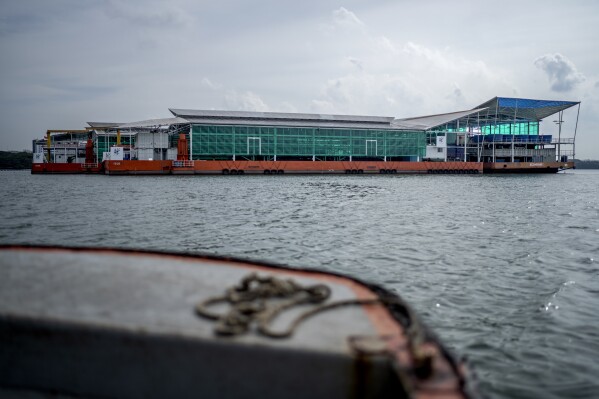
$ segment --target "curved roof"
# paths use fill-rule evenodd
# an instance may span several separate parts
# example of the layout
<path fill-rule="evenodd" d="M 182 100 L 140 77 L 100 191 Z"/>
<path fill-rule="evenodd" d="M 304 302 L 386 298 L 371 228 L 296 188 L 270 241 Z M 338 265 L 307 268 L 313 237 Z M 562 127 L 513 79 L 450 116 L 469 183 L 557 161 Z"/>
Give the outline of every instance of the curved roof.
<path fill-rule="evenodd" d="M 539 121 L 549 116 L 579 104 L 581 102 L 550 100 L 541 100 L 521 98 L 495 97 L 469 111 L 462 111 L 433 115 L 399 119 L 394 120 L 391 124 L 392 127 L 399 129 L 429 130 L 439 126 L 448 125 L 455 130 L 458 126 L 463 126 L 473 121 L 471 115 L 476 114 L 476 123 L 480 125 L 497 124 L 530 121 Z"/>
<path fill-rule="evenodd" d="M 581 102 L 554 100 L 541 100 L 521 98 L 499 97 L 494 98 L 470 110 L 399 119 L 383 116 L 339 115 L 323 114 L 235 111 L 213 110 L 169 109 L 174 118 L 154 119 L 122 124 L 106 122 L 87 122 L 93 128 L 139 128 L 186 124 L 193 123 L 255 125 L 290 126 L 303 127 L 373 129 L 417 130 L 424 131 L 429 130 L 442 126 L 453 129 L 471 124 L 475 115 L 477 126 L 533 121 L 539 121 L 549 116 L 579 104 Z"/>
<path fill-rule="evenodd" d="M 207 110 L 173 109 L 169 109 L 175 116 L 184 118 L 191 121 L 197 122 L 203 120 L 210 121 L 213 123 L 218 123 L 215 121 L 245 123 L 250 123 L 258 121 L 269 122 L 275 122 L 280 121 L 302 123 L 327 123 L 331 124 L 340 123 L 346 123 L 359 124 L 363 123 L 372 124 L 382 124 L 387 125 L 394 119 L 393 117 L 377 116 L 343 115 L 319 114 L 297 113 L 263 112 L 237 111 Z"/>
<path fill-rule="evenodd" d="M 122 129 L 127 128 L 132 128 L 153 127 L 178 124 L 186 124 L 190 122 L 185 119 L 177 117 L 172 118 L 152 119 L 122 124 L 117 127 Z"/>
<path fill-rule="evenodd" d="M 92 128 L 99 128 L 97 129 L 105 128 L 109 128 L 116 127 L 122 124 L 123 123 L 117 122 L 87 122 L 88 125 Z"/>
<path fill-rule="evenodd" d="M 480 105 L 476 108 L 489 108 L 489 117 L 500 121 L 505 120 L 524 119 L 534 121 L 539 121 L 549 116 L 579 104 L 581 102 L 549 100 L 541 100 L 520 98 L 496 97 Z"/>
<path fill-rule="evenodd" d="M 398 129 L 428 130 L 468 116 L 485 110 L 485 108 L 477 108 L 477 109 L 466 111 L 460 111 L 449 113 L 409 118 L 397 119 L 391 122 L 391 126 Z"/>

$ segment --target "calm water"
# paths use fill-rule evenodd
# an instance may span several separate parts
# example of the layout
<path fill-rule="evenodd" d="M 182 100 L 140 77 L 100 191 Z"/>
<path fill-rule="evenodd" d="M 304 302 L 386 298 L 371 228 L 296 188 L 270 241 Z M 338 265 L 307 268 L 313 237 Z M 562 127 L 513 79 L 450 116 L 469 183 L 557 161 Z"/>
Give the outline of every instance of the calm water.
<path fill-rule="evenodd" d="M 338 271 L 381 284 L 402 294 L 452 350 L 469 358 L 479 377 L 481 390 L 492 397 L 599 397 L 599 171 L 579 171 L 556 175 L 518 176 L 239 176 L 195 177 L 32 176 L 26 171 L 1 171 L 0 176 L 0 243 L 32 243 L 93 246 L 97 245 L 225 254 Z"/>

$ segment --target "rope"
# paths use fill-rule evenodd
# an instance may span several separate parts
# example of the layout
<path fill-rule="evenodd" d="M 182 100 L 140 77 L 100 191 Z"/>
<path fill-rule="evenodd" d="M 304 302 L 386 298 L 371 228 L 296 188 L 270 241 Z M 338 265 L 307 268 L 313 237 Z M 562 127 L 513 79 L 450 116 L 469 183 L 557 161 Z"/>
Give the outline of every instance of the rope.
<path fill-rule="evenodd" d="M 358 305 L 370 305 L 383 303 L 382 299 L 350 300 L 343 300 L 324 304 L 330 297 L 331 291 L 328 286 L 321 284 L 309 286 L 303 286 L 290 279 L 282 279 L 270 276 L 260 277 L 255 272 L 242 279 L 237 286 L 227 289 L 226 294 L 221 296 L 211 297 L 197 304 L 195 310 L 197 315 L 217 322 L 214 331 L 217 335 L 231 336 L 246 333 L 254 322 L 257 326 L 257 330 L 260 334 L 272 338 L 287 338 L 291 336 L 302 322 L 319 313 L 328 310 L 345 306 Z M 287 329 L 280 331 L 274 331 L 270 326 L 279 315 L 290 308 L 306 304 L 319 305 L 301 314 L 292 321 Z M 208 308 L 219 303 L 227 303 L 230 307 L 229 311 L 223 314 L 213 312 Z"/>
<path fill-rule="evenodd" d="M 226 290 L 225 295 L 208 298 L 194 306 L 197 316 L 216 321 L 215 334 L 225 336 L 233 336 L 246 333 L 254 323 L 259 334 L 272 338 L 280 339 L 292 336 L 302 322 L 321 312 L 345 306 L 382 304 L 403 327 L 408 337 L 408 343 L 413 361 L 411 372 L 419 378 L 428 378 L 433 369 L 432 365 L 434 353 L 420 346 L 428 340 L 423 329 L 409 307 L 400 299 L 387 293 L 374 299 L 350 299 L 325 303 L 331 296 L 330 288 L 322 284 L 302 286 L 290 279 L 285 280 L 269 276 L 260 278 L 255 272 L 242 279 L 238 285 Z M 283 331 L 276 331 L 271 328 L 273 321 L 283 312 L 293 307 L 309 304 L 317 306 L 300 314 Z M 401 380 L 406 380 L 402 377 L 406 371 L 399 366 L 394 358 L 396 349 L 390 347 L 387 351 Z M 208 309 L 218 303 L 230 305 L 227 313 L 214 313 Z M 459 375 L 458 371 L 454 366 L 454 371 Z"/>

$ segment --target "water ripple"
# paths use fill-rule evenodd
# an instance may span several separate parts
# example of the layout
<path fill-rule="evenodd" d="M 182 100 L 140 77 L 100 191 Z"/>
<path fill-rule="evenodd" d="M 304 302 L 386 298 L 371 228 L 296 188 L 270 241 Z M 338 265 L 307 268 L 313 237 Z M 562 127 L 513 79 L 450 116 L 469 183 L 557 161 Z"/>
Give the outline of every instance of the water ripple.
<path fill-rule="evenodd" d="M 599 332 L 599 261 L 599 174 L 571 173 L 567 175 L 527 176 L 264 176 L 194 177 L 32 176 L 27 172 L 1 172 L 0 177 L 0 242 L 123 247 L 170 250 L 230 255 L 346 273 L 384 285 L 406 298 L 449 347 L 472 360 L 487 396 L 523 398 L 599 397 Z"/>

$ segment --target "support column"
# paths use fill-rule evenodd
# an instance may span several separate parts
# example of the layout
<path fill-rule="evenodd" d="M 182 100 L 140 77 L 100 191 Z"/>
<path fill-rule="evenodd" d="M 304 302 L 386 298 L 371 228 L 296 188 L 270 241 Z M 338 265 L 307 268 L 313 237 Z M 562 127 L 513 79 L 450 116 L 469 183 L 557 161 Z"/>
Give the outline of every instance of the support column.
<path fill-rule="evenodd" d="M 445 139 L 444 156 L 444 162 L 447 162 L 447 152 L 448 148 L 447 141 L 447 130 L 444 134 Z"/>
<path fill-rule="evenodd" d="M 576 138 L 577 130 L 579 115 L 580 107 L 580 103 L 578 103 L 578 107 L 576 121 L 574 132 L 573 145 L 573 150 L 572 159 L 575 159 L 575 142 Z"/>
<path fill-rule="evenodd" d="M 563 121 L 563 111 L 558 112 L 558 122 L 557 120 L 558 126 L 558 134 L 557 153 L 557 161 L 561 163 L 561 129 Z"/>
<path fill-rule="evenodd" d="M 51 134 L 49 130 L 47 133 L 47 140 L 46 144 L 47 148 L 47 162 L 50 163 L 52 162 L 51 140 Z"/>
<path fill-rule="evenodd" d="M 467 160 L 467 139 L 468 141 L 467 130 L 464 135 L 464 157 L 463 161 L 466 162 Z"/>
<path fill-rule="evenodd" d="M 189 143 L 190 147 L 189 159 L 190 161 L 193 160 L 193 135 L 192 133 L 193 131 L 191 123 L 189 129 L 190 145 Z"/>

